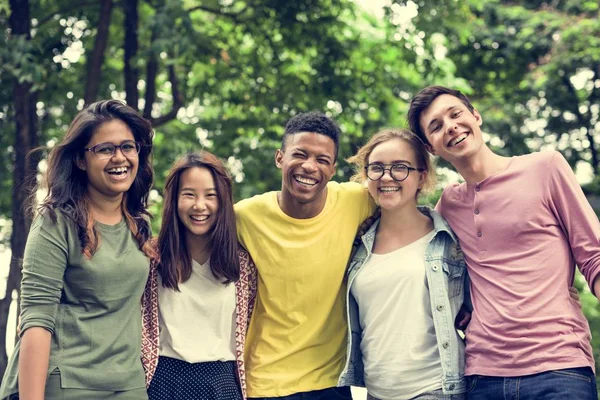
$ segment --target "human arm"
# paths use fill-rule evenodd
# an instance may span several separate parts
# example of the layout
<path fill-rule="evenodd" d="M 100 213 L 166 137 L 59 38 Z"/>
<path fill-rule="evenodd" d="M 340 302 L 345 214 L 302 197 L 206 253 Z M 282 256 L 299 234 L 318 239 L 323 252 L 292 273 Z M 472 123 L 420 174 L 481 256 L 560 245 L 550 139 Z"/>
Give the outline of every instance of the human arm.
<path fill-rule="evenodd" d="M 19 399 L 24 400 L 44 400 L 46 380 L 50 354 L 51 332 L 41 327 L 32 327 L 23 334 L 21 341 L 19 360 Z"/>
<path fill-rule="evenodd" d="M 54 332 L 56 314 L 64 283 L 64 274 L 67 262 L 68 247 L 65 230 L 46 217 L 38 217 L 32 225 L 26 245 L 23 263 L 23 278 L 21 284 L 21 309 L 19 329 L 21 334 L 21 345 L 18 364 L 19 398 L 28 400 L 43 399 L 50 358 L 51 338 Z"/>
<path fill-rule="evenodd" d="M 556 152 L 552 158 L 549 168 L 548 205 L 556 217 L 569 242 L 570 248 L 576 263 L 594 294 L 598 297 L 600 286 L 597 282 L 600 275 L 600 222 L 586 198 L 572 170 L 562 155 Z"/>

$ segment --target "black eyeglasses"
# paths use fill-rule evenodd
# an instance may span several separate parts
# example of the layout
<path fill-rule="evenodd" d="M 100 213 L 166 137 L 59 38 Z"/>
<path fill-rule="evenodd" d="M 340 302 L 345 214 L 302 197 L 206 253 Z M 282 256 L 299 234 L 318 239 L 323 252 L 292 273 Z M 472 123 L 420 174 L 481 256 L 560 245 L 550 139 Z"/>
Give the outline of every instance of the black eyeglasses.
<path fill-rule="evenodd" d="M 374 163 L 366 166 L 365 168 L 368 179 L 373 181 L 377 181 L 381 179 L 385 173 L 385 171 L 389 171 L 391 178 L 396 181 L 402 181 L 408 178 L 411 171 L 417 171 L 421 172 L 425 170 L 421 168 L 416 168 L 410 167 L 404 164 L 386 164 L 390 166 L 386 168 L 384 164 L 378 163 Z"/>
<path fill-rule="evenodd" d="M 84 148 L 84 151 L 90 151 L 94 153 L 99 159 L 110 159 L 116 154 L 116 150 L 120 149 L 123 154 L 128 157 L 135 156 L 139 153 L 140 149 L 140 143 L 130 140 L 124 142 L 119 145 L 107 142 L 98 144 L 98 145 L 88 148 Z"/>

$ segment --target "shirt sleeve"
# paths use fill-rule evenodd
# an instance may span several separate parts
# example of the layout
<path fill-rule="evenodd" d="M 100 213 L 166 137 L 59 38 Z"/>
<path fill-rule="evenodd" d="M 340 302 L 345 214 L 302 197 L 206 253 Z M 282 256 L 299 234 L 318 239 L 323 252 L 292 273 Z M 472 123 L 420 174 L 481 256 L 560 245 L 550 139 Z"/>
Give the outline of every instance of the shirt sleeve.
<path fill-rule="evenodd" d="M 26 245 L 23 263 L 23 275 L 21 283 L 20 314 L 20 332 L 21 336 L 29 327 L 42 327 L 54 334 L 55 318 L 64 282 L 64 275 L 68 258 L 68 244 L 66 232 L 59 222 L 61 216 L 57 215 L 57 222 L 52 221 L 49 217 L 40 215 L 35 219 L 30 230 Z"/>
<path fill-rule="evenodd" d="M 559 220 L 563 230 L 566 234 L 577 265 L 593 291 L 593 283 L 600 273 L 600 222 L 584 194 L 572 170 L 562 155 L 556 151 L 551 160 L 549 191 L 549 200 L 551 208 Z"/>

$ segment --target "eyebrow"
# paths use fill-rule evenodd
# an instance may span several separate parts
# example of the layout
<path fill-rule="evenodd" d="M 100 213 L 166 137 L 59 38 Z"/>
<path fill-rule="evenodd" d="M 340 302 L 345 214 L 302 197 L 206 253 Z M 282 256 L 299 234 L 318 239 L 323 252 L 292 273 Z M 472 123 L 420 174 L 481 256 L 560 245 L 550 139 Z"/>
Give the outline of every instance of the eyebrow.
<path fill-rule="evenodd" d="M 432 125 L 436 122 L 437 122 L 437 118 L 433 118 L 435 119 L 431 120 L 427 127 L 428 132 L 430 130 Z M 448 107 L 445 112 L 446 113 L 457 107 L 456 105 L 451 105 L 453 106 Z"/>
<path fill-rule="evenodd" d="M 380 164 L 384 165 L 401 164 L 408 164 L 412 165 L 412 163 L 410 161 L 406 160 L 395 160 L 389 163 L 385 163 L 378 161 L 377 161 L 369 164 Z"/>
<path fill-rule="evenodd" d="M 190 191 L 196 191 L 196 189 L 191 187 L 182 187 L 180 191 L 182 192 L 187 190 Z M 208 188 L 204 190 L 206 192 L 211 191 L 215 191 L 218 189 L 214 188 Z"/>

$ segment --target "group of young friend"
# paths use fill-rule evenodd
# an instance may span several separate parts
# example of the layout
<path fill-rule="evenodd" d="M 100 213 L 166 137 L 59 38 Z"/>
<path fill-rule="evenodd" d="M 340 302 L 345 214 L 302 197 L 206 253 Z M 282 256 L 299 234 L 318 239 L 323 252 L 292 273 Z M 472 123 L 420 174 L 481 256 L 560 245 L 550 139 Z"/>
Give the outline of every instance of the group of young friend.
<path fill-rule="evenodd" d="M 48 195 L 36 208 L 24 255 L 19 339 L 0 387 L 0 399 L 203 399 L 218 400 L 255 399 L 318 400 L 351 399 L 350 385 L 367 387 L 369 399 L 499 399 L 597 399 L 590 330 L 572 287 L 576 264 L 597 296 L 600 292 L 600 224 L 564 158 L 557 152 L 544 152 L 506 158 L 492 152 L 483 140 L 481 115 L 460 91 L 431 85 L 412 98 L 408 118 L 410 129 L 385 129 L 374 134 L 349 162 L 357 168 L 351 183 L 334 183 L 340 128 L 322 113 L 300 113 L 289 120 L 274 162 L 282 172 L 282 189 L 233 203 L 232 179 L 219 159 L 206 151 L 187 155 L 175 163 L 165 181 L 161 231 L 152 239 L 147 204 L 152 181 L 152 127 L 135 111 L 115 99 L 92 104 L 77 115 L 62 141 L 51 150 L 43 182 Z M 435 209 L 416 205 L 421 192 L 431 187 L 435 175 L 429 153 L 450 161 L 466 182 L 446 187 Z"/>

